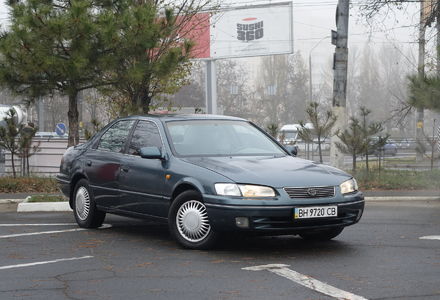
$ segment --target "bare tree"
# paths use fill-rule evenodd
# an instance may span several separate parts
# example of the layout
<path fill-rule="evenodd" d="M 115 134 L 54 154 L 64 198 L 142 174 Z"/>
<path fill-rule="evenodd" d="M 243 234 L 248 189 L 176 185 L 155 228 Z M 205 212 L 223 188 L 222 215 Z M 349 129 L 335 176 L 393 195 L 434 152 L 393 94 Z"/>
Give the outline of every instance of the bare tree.
<path fill-rule="evenodd" d="M 223 107 L 223 114 L 241 117 L 248 117 L 250 112 L 248 108 L 249 90 L 247 86 L 249 79 L 248 73 L 244 66 L 240 64 L 237 60 L 223 60 L 217 62 L 217 83 L 219 104 Z"/>
<path fill-rule="evenodd" d="M 292 123 L 305 117 L 306 102 L 308 98 L 308 73 L 299 51 L 292 56 L 282 55 L 262 57 L 260 66 L 256 89 L 259 103 L 259 111 L 266 124 L 271 124 Z"/>

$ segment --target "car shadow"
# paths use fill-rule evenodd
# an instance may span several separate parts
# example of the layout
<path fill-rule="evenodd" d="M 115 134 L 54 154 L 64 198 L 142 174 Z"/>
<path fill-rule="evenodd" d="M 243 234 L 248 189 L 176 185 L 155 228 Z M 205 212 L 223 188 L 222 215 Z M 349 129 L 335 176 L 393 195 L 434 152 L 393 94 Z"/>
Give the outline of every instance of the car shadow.
<path fill-rule="evenodd" d="M 302 256 L 312 256 L 321 253 L 326 253 L 326 255 L 346 255 L 355 251 L 355 246 L 344 239 L 344 231 L 340 236 L 330 241 L 306 241 L 295 235 L 273 236 L 250 236 L 237 234 L 229 235 L 223 235 L 215 246 L 208 250 L 204 250 L 199 252 L 208 252 L 211 254 L 242 254 L 247 256 L 251 255 L 256 257 L 285 256 L 301 255 Z M 167 224 L 158 222 L 126 218 L 117 217 L 118 219 L 113 218 L 105 223 L 112 224 L 111 232 L 122 235 L 129 240 L 143 240 L 153 247 L 168 251 L 184 249 L 174 241 L 169 232 Z"/>

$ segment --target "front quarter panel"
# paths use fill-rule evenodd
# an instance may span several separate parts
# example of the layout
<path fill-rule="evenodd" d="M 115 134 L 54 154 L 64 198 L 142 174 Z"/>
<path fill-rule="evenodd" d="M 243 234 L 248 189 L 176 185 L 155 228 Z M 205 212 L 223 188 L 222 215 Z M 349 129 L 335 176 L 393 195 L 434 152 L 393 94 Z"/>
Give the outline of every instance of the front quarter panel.
<path fill-rule="evenodd" d="M 171 198 L 174 191 L 183 185 L 188 185 L 198 190 L 202 195 L 207 194 L 215 195 L 214 184 L 218 182 L 233 182 L 232 180 L 220 174 L 202 167 L 183 161 L 178 158 L 173 157 L 170 162 L 170 166 L 166 174 L 171 176 L 166 184 L 167 196 Z"/>
<path fill-rule="evenodd" d="M 57 180 L 61 190 L 66 197 L 70 198 L 72 186 L 72 181 L 76 174 L 82 174 L 84 176 L 82 164 L 79 158 L 85 149 L 81 148 L 70 147 L 66 151 L 63 156 L 60 166 L 60 170 L 57 176 Z"/>

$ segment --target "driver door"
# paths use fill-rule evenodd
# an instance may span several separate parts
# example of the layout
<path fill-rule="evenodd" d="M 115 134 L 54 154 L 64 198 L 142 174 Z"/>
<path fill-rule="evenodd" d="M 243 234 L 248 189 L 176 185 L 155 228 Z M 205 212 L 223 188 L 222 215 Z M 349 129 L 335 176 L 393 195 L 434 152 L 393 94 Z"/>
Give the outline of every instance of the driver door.
<path fill-rule="evenodd" d="M 121 195 L 121 200 L 119 209 L 134 213 L 163 217 L 167 216 L 168 207 L 167 198 L 164 197 L 165 179 L 165 161 L 158 159 L 147 159 L 140 157 L 139 152 L 140 148 L 145 147 L 157 147 L 163 151 L 163 146 L 161 137 L 157 125 L 153 122 L 144 120 L 140 120 L 137 124 L 129 141 L 123 164 L 121 167 L 121 174 L 119 179 Z"/>

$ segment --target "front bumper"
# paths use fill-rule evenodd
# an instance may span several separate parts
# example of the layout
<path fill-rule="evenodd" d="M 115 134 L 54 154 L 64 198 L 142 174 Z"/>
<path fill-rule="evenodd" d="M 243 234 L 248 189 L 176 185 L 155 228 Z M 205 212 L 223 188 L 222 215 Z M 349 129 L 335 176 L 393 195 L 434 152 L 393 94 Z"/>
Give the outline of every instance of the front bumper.
<path fill-rule="evenodd" d="M 265 234 L 294 234 L 309 230 L 337 227 L 345 227 L 357 223 L 360 219 L 363 213 L 365 203 L 363 195 L 360 193 L 355 197 L 350 197 L 350 201 L 344 202 L 327 202 L 318 204 L 316 203 L 297 203 L 290 205 L 271 205 L 256 206 L 250 205 L 230 205 L 205 202 L 210 220 L 211 226 L 218 231 L 245 231 Z M 338 216 L 329 218 L 301 219 L 294 219 L 294 211 L 295 207 L 319 206 L 338 205 Z M 247 217 L 249 220 L 249 228 L 241 228 L 236 225 L 235 217 Z"/>
<path fill-rule="evenodd" d="M 70 186 L 70 181 L 68 177 L 63 174 L 57 174 L 56 179 L 59 186 L 60 191 L 67 197 L 70 198 L 71 187 Z"/>

